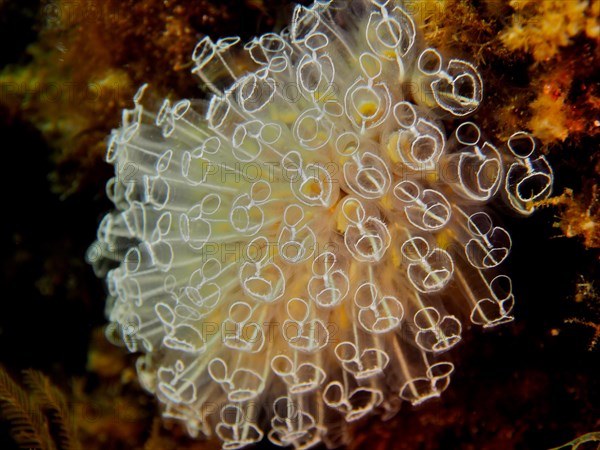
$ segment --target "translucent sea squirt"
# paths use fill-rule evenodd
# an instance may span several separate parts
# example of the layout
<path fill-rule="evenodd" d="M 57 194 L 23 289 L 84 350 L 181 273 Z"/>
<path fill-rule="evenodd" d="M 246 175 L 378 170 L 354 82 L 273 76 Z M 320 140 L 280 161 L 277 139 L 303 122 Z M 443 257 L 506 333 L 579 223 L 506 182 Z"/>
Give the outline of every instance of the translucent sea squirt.
<path fill-rule="evenodd" d="M 533 212 L 536 202 L 549 196 L 553 173 L 545 158 L 536 152 L 536 142 L 527 132 L 514 133 L 503 146 L 488 141 L 478 125 L 466 119 L 483 101 L 483 82 L 476 68 L 466 60 L 449 58 L 422 42 L 413 20 L 399 1 L 337 0 L 296 7 L 290 26 L 279 34 L 268 33 L 243 44 L 239 38 L 201 39 L 193 53 L 194 73 L 212 94 L 209 100 L 164 101 L 157 112 L 143 106 L 144 85 L 109 140 L 107 158 L 120 174 L 123 167 L 133 167 L 129 177 L 114 177 L 106 189 L 116 208 L 103 219 L 88 257 L 108 283 L 108 336 L 140 354 L 136 368 L 142 385 L 160 399 L 165 417 L 181 420 L 191 435 L 217 435 L 225 449 L 237 449 L 267 438 L 276 445 L 308 448 L 320 442 L 334 448 L 348 441 L 347 425 L 373 413 L 391 418 L 405 401 L 415 405 L 437 396 L 447 387 L 454 369 L 445 352 L 459 343 L 464 326 L 492 327 L 512 320 L 513 298 L 510 278 L 498 271 L 513 245 L 509 233 L 492 218 L 491 210 L 503 203 L 524 216 Z"/>

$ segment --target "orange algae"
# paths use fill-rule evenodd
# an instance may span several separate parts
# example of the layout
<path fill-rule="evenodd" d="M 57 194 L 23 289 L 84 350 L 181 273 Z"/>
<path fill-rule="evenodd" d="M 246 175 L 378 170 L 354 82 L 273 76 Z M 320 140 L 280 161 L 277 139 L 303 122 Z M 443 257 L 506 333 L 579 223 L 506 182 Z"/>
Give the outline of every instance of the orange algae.
<path fill-rule="evenodd" d="M 511 50 L 516 51 L 521 50 L 532 53 L 536 61 L 546 61 L 556 56 L 561 48 L 571 44 L 574 37 L 580 33 L 584 33 L 588 38 L 597 39 L 600 35 L 600 26 L 598 22 L 600 11 L 599 3 L 586 0 L 565 1 L 561 0 L 538 1 L 534 0 L 512 0 L 508 3 L 515 11 L 511 26 L 500 35 L 502 42 Z"/>

